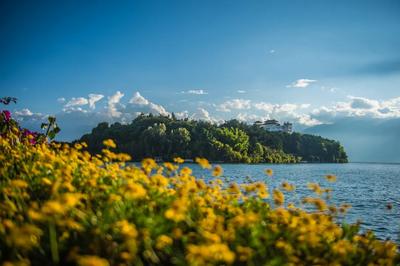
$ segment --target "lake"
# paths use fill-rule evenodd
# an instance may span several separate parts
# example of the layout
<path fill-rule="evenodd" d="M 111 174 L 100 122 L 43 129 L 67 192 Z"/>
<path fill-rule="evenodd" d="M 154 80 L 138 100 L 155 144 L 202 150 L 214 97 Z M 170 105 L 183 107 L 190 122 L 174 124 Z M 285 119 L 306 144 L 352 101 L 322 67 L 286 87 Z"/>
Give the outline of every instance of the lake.
<path fill-rule="evenodd" d="M 283 181 L 287 181 L 292 184 L 296 185 L 296 196 L 291 192 L 284 193 L 287 199 L 286 202 L 307 196 L 312 196 L 314 193 L 307 189 L 307 183 L 312 182 L 317 182 L 323 187 L 328 187 L 333 189 L 332 198 L 328 203 L 350 203 L 352 207 L 345 216 L 345 221 L 352 224 L 358 220 L 362 220 L 361 227 L 362 231 L 370 229 L 381 239 L 389 239 L 399 242 L 400 226 L 400 164 L 349 163 L 347 164 L 293 164 L 289 165 L 265 164 L 252 165 L 240 164 L 223 164 L 224 172 L 223 176 L 229 181 L 240 183 L 245 183 L 248 175 L 253 181 L 264 181 L 272 188 L 279 187 Z M 192 168 L 195 176 L 202 176 L 206 179 L 212 178 L 208 170 L 204 170 L 194 164 L 186 164 Z M 329 182 L 324 178 L 326 174 L 333 174 L 337 176 L 337 180 L 334 184 Z M 274 173 L 272 177 L 265 176 L 264 170 L 268 168 L 272 169 Z M 389 202 L 394 207 L 390 210 L 386 207 Z"/>

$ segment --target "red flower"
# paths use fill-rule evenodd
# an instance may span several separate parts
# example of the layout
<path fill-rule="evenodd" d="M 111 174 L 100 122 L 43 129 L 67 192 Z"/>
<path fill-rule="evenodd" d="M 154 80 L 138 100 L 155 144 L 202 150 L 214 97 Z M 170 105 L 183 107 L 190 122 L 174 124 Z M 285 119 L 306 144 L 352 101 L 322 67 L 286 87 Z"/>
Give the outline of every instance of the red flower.
<path fill-rule="evenodd" d="M 1 113 L 3 113 L 4 118 L 6 122 L 9 122 L 11 118 L 11 114 L 8 110 L 5 110 Z"/>

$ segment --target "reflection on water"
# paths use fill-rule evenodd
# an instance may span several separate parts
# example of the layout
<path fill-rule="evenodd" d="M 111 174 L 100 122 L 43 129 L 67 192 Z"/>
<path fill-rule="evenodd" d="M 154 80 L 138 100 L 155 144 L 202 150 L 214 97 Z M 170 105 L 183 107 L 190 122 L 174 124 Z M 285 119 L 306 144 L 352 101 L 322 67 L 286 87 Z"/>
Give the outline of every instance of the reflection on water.
<path fill-rule="evenodd" d="M 312 182 L 317 182 L 324 187 L 329 187 L 333 189 L 333 198 L 329 201 L 336 204 L 347 203 L 352 205 L 345 218 L 346 222 L 353 223 L 358 220 L 362 221 L 361 228 L 364 230 L 371 229 L 380 239 L 385 239 L 389 238 L 399 242 L 400 226 L 400 164 L 375 164 L 351 163 L 347 164 L 307 164 L 285 165 L 272 165 L 268 164 L 256 165 L 234 164 L 223 164 L 224 176 L 230 181 L 240 183 L 245 183 L 247 175 L 254 181 L 266 181 L 270 187 L 279 187 L 284 180 L 296 185 L 296 194 L 297 198 L 312 194 L 307 188 L 307 183 Z M 200 169 L 197 165 L 190 164 L 195 176 L 203 176 L 207 179 L 212 177 L 208 171 Z M 338 177 L 336 183 L 330 183 L 323 177 L 327 174 L 333 174 Z M 264 174 L 265 168 L 271 168 L 274 172 L 273 176 L 269 177 Z M 295 200 L 295 196 L 289 192 L 285 194 L 288 201 Z M 392 210 L 387 208 L 388 203 L 392 204 Z"/>

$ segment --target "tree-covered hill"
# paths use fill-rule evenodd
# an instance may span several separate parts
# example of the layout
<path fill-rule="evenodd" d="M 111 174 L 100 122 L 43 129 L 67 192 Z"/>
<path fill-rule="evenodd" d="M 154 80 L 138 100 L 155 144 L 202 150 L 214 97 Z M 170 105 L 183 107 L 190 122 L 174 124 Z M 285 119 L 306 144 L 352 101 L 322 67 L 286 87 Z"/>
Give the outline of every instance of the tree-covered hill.
<path fill-rule="evenodd" d="M 140 160 L 146 157 L 161 158 L 168 161 L 177 156 L 190 159 L 197 157 L 204 157 L 212 161 L 255 163 L 293 163 L 302 161 L 313 162 L 323 162 L 342 163 L 347 162 L 347 155 L 339 142 L 312 135 L 296 133 L 269 132 L 255 125 L 250 125 L 234 120 L 228 121 L 221 125 L 217 125 L 202 121 L 188 120 L 179 120 L 173 117 L 146 115 L 142 114 L 133 120 L 131 124 L 124 125 L 117 123 L 110 125 L 105 122 L 98 124 L 91 133 L 83 136 L 80 140 L 88 144 L 90 153 L 99 153 L 103 147 L 102 140 L 110 138 L 116 141 L 118 151 L 130 154 L 134 160 Z"/>

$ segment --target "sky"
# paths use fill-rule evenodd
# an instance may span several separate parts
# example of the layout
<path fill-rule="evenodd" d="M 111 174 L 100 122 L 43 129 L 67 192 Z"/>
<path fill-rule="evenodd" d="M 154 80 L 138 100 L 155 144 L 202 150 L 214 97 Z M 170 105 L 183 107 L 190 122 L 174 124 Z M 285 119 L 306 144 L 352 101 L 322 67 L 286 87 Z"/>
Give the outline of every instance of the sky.
<path fill-rule="evenodd" d="M 63 130 L 62 138 L 69 140 L 77 138 L 101 121 L 129 123 L 139 112 L 169 114 L 173 112 L 178 116 L 217 122 L 234 118 L 248 122 L 273 118 L 294 123 L 297 130 L 323 124 L 334 124 L 336 120 L 345 117 L 369 119 L 400 119 L 400 1 L 344 1 L 340 0 L 330 1 L 238 1 L 7 1 L 0 1 L 0 91 L 2 96 L 18 97 L 18 104 L 10 107 L 18 119 L 27 124 L 41 120 L 47 115 L 57 115 Z"/>

